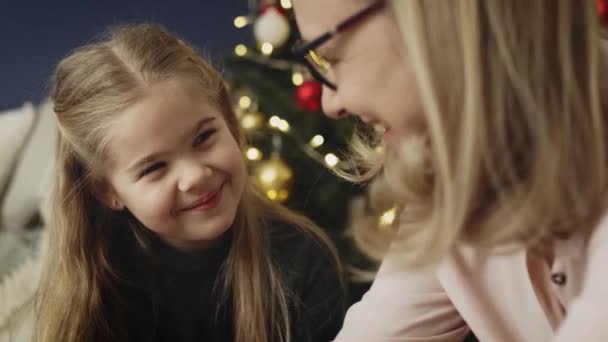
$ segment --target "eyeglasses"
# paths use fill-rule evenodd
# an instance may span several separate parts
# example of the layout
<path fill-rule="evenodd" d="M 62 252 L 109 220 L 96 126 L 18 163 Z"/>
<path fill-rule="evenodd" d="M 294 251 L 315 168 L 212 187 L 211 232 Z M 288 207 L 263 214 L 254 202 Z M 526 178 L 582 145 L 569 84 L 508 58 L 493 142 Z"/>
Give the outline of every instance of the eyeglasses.
<path fill-rule="evenodd" d="M 386 0 L 379 0 L 360 10 L 351 16 L 336 25 L 334 29 L 328 31 L 307 43 L 298 43 L 293 47 L 293 52 L 296 57 L 307 66 L 310 71 L 312 76 L 328 87 L 333 90 L 337 89 L 336 85 L 330 80 L 329 73 L 331 66 L 331 62 L 326 58 L 315 50 L 322 45 L 338 34 L 344 31 L 384 7 Z"/>

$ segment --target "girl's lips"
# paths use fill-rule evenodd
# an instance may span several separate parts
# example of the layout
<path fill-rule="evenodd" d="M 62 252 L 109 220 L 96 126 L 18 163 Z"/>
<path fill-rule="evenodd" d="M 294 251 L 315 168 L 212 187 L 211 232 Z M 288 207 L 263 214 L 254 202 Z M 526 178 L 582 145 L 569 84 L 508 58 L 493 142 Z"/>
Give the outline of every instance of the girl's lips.
<path fill-rule="evenodd" d="M 225 182 L 220 185 L 220 187 L 211 193 L 206 194 L 200 198 L 188 207 L 183 210 L 188 211 L 193 210 L 202 211 L 209 210 L 214 208 L 218 205 L 220 201 L 222 196 L 222 192 Z"/>

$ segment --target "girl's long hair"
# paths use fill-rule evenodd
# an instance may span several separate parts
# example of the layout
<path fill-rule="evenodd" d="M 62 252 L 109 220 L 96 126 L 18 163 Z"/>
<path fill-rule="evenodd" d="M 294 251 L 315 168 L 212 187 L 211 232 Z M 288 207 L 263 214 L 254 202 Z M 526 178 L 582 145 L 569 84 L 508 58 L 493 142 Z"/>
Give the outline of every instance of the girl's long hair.
<path fill-rule="evenodd" d="M 243 140 L 225 85 L 219 74 L 189 46 L 155 25 L 133 25 L 116 29 L 99 41 L 80 48 L 59 63 L 53 79 L 52 98 L 60 132 L 56 165 L 56 180 L 52 194 L 52 213 L 48 262 L 39 291 L 35 340 L 41 342 L 122 341 L 133 340 L 132 329 L 133 317 L 129 317 L 131 300 L 123 289 L 135 286 L 146 291 L 146 301 L 153 303 L 155 299 L 152 276 L 149 272 L 154 265 L 146 260 L 146 251 L 150 245 L 151 233 L 128 213 L 117 213 L 104 206 L 93 194 L 94 185 L 103 178 L 99 171 L 104 161 L 107 130 L 114 118 L 140 99 L 145 85 L 169 79 L 184 79 L 197 82 L 201 95 L 221 110 L 235 139 L 242 145 Z M 232 230 L 232 245 L 222 268 L 221 283 L 229 300 L 234 341 L 246 342 L 290 341 L 289 291 L 285 287 L 281 273 L 270 254 L 271 224 L 282 224 L 296 227 L 329 248 L 335 260 L 336 272 L 340 271 L 336 253 L 327 237 L 309 220 L 260 196 L 249 183 L 242 198 Z M 134 314 L 146 312 L 146 308 L 135 308 Z"/>

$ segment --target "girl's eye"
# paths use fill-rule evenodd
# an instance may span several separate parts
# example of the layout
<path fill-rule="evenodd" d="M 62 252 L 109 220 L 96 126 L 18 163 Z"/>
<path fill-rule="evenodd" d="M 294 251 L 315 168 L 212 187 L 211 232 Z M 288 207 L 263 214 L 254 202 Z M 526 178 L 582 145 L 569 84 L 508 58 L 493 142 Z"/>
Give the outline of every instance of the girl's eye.
<path fill-rule="evenodd" d="M 164 167 L 166 163 L 162 162 L 158 162 L 153 164 L 144 170 L 140 173 L 139 178 L 142 178 L 149 174 L 150 174 Z"/>
<path fill-rule="evenodd" d="M 212 137 L 217 131 L 217 129 L 213 128 L 214 129 L 209 129 L 205 131 L 198 135 L 194 141 L 193 146 L 194 147 L 198 147 Z"/>

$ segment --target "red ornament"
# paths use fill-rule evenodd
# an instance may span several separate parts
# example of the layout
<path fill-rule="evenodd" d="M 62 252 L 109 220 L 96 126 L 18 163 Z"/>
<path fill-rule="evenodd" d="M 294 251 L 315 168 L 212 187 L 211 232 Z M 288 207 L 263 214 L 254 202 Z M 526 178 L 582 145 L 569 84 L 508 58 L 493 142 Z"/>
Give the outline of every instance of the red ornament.
<path fill-rule="evenodd" d="M 321 103 L 322 87 L 321 83 L 315 80 L 307 80 L 295 89 L 295 97 L 298 107 L 303 110 L 308 111 L 319 111 L 321 108 Z"/>
<path fill-rule="evenodd" d="M 258 16 L 260 16 L 266 13 L 267 11 L 272 10 L 276 11 L 280 14 L 284 16 L 287 16 L 287 11 L 282 7 L 276 4 L 269 4 L 261 6 L 258 12 Z"/>
<path fill-rule="evenodd" d="M 608 25 L 608 0 L 597 0 L 597 8 L 601 24 Z"/>

